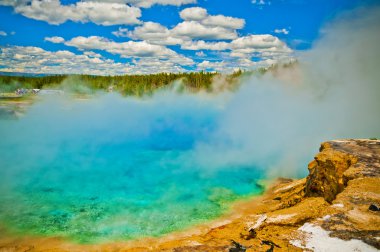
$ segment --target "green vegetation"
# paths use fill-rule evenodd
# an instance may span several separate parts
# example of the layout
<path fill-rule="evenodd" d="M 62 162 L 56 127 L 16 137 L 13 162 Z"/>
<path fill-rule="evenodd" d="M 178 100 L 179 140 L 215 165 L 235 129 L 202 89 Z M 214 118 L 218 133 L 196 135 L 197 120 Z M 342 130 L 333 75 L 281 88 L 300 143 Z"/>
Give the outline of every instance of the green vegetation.
<path fill-rule="evenodd" d="M 214 82 L 222 83 L 222 89 L 234 90 L 238 87 L 241 77 L 254 75 L 259 76 L 263 75 L 268 71 L 274 74 L 281 68 L 293 67 L 298 62 L 291 62 L 287 64 L 273 65 L 268 68 L 262 68 L 252 71 L 243 71 L 239 70 L 229 75 L 225 75 L 218 73 L 203 72 L 177 73 L 163 73 L 144 75 L 101 76 L 87 75 L 53 75 L 38 77 L 14 76 L 0 76 L 0 93 L 11 93 L 20 88 L 29 89 L 62 89 L 77 94 L 88 94 L 97 91 L 116 91 L 126 96 L 139 96 L 148 95 L 159 89 L 171 86 L 175 83 L 178 84 L 178 90 L 181 91 L 197 92 L 202 90 L 207 92 L 220 91 L 220 86 L 216 87 L 212 85 Z"/>
<path fill-rule="evenodd" d="M 19 88 L 32 89 L 62 89 L 81 94 L 86 93 L 90 93 L 96 91 L 108 91 L 111 89 L 127 96 L 134 95 L 139 96 L 151 94 L 156 90 L 169 86 L 176 81 L 180 84 L 180 89 L 192 92 L 196 92 L 202 90 L 210 92 L 213 91 L 212 85 L 214 78 L 221 77 L 226 84 L 226 88 L 233 89 L 238 85 L 238 79 L 243 75 L 261 74 L 262 70 L 255 72 L 243 72 L 239 70 L 232 74 L 228 75 L 224 75 L 217 73 L 202 72 L 180 73 L 164 73 L 145 75 L 102 76 L 82 75 L 57 75 L 37 77 L 13 76 L 0 76 L 0 92 L 13 92 Z"/>

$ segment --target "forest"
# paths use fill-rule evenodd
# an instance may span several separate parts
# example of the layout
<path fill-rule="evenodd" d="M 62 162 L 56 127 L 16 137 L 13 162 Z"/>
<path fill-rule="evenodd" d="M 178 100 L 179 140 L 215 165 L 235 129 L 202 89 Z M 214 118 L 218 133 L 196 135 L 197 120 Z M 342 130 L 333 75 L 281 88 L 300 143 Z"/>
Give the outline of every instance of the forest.
<path fill-rule="evenodd" d="M 201 90 L 212 93 L 213 89 L 212 83 L 217 78 L 221 78 L 225 82 L 228 89 L 233 89 L 237 87 L 239 82 L 239 78 L 243 75 L 263 74 L 267 69 L 259 69 L 255 71 L 245 72 L 239 70 L 229 75 L 225 75 L 214 72 L 203 72 L 177 73 L 164 73 L 144 75 L 101 76 L 87 75 L 50 75 L 34 77 L 28 76 L 12 76 L 8 75 L 0 76 L 0 93 L 12 93 L 19 89 L 61 89 L 80 94 L 85 94 L 100 91 L 116 91 L 125 96 L 139 96 L 151 94 L 156 90 L 172 85 L 176 81 L 178 81 L 179 91 L 184 90 L 192 92 L 197 92 Z"/>
<path fill-rule="evenodd" d="M 0 93 L 13 93 L 20 89 L 56 89 L 65 91 L 76 94 L 90 94 L 99 91 L 111 91 L 118 92 L 124 96 L 141 96 L 153 94 L 157 90 L 167 87 L 171 87 L 176 83 L 177 91 L 200 92 L 198 91 L 214 92 L 216 88 L 213 83 L 223 82 L 223 89 L 234 90 L 239 86 L 240 82 L 244 77 L 254 76 L 261 76 L 268 72 L 276 76 L 279 69 L 294 67 L 298 65 L 298 61 L 293 61 L 285 64 L 276 64 L 266 68 L 259 68 L 255 70 L 247 71 L 238 70 L 230 74 L 224 74 L 216 72 L 208 72 L 164 73 L 141 75 L 100 76 L 96 75 L 56 75 L 34 76 L 22 76 L 0 75 Z"/>

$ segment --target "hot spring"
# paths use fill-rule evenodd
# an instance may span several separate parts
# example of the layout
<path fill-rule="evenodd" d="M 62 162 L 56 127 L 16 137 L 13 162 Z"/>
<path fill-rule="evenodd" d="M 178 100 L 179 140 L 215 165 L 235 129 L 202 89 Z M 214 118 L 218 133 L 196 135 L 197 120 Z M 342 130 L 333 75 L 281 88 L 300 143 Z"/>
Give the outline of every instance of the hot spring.
<path fill-rule="evenodd" d="M 144 100 L 128 99 L 115 95 L 103 95 L 87 101 L 78 101 L 57 97 L 34 104 L 24 116 L 17 120 L 0 120 L 1 141 L 0 146 L 1 157 L 0 162 L 0 223 L 8 230 L 17 234 L 26 234 L 63 237 L 78 242 L 94 242 L 124 240 L 148 236 L 158 236 L 218 217 L 227 210 L 231 202 L 263 192 L 263 188 L 257 183 L 264 175 L 252 164 L 215 164 L 212 168 L 197 158 L 196 149 L 199 143 L 209 141 L 217 127 L 222 108 L 218 100 L 185 96 L 173 104 L 164 100 L 173 100 L 168 96 Z"/>
<path fill-rule="evenodd" d="M 316 42 L 312 49 L 299 55 L 300 63 L 264 76 L 242 78 L 240 88 L 234 92 L 206 93 L 178 93 L 172 90 L 160 90 L 151 97 L 125 98 L 115 94 L 103 94 L 88 100 L 75 100 L 62 96 L 47 98 L 32 105 L 25 115 L 16 120 L 0 119 L 0 227 L 11 233 L 61 237 L 78 242 L 91 243 L 124 240 L 150 236 L 158 236 L 217 218 L 227 211 L 232 202 L 262 193 L 264 189 L 260 184 L 261 180 L 280 176 L 299 177 L 307 175 L 307 166 L 322 141 L 340 138 L 361 138 L 380 137 L 380 106 L 379 35 L 378 31 L 379 17 L 377 9 L 365 15 L 358 15 L 359 19 L 339 20 L 325 29 L 320 40 Z"/>

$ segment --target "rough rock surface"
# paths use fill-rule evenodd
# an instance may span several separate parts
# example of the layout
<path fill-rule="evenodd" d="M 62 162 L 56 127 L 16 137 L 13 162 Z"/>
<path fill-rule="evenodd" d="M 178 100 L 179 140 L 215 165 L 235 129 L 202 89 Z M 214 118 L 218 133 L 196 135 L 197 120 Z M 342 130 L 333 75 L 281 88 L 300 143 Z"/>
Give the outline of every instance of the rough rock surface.
<path fill-rule="evenodd" d="M 323 143 L 320 150 L 309 166 L 310 175 L 306 178 L 299 180 L 279 179 L 268 190 L 266 194 L 249 201 L 237 204 L 230 215 L 225 216 L 219 220 L 188 230 L 161 238 L 149 238 L 131 242 L 94 245 L 82 245 L 74 244 L 55 238 L 13 237 L 6 235 L 2 236 L 0 231 L 0 251 L 176 251 L 227 251 L 232 252 L 257 251 L 377 251 L 380 247 L 380 213 L 378 209 L 380 205 L 380 140 L 337 140 Z"/>
<path fill-rule="evenodd" d="M 337 140 L 323 143 L 320 148 L 320 152 L 316 155 L 314 160 L 309 164 L 308 168 L 310 173 L 307 179 L 305 192 L 306 196 L 323 196 L 327 202 L 332 202 L 338 193 L 342 192 L 347 185 L 348 181 L 361 177 L 380 177 L 380 141 L 368 140 Z"/>

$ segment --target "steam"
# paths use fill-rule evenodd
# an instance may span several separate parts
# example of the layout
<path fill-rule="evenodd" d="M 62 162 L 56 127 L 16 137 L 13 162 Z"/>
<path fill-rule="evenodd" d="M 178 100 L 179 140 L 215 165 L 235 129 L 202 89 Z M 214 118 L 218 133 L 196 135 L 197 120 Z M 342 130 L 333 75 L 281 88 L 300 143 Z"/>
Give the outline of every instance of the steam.
<path fill-rule="evenodd" d="M 200 93 L 196 94 L 178 93 L 172 90 L 163 90 L 147 98 L 123 98 L 115 94 L 101 95 L 97 98 L 84 101 L 68 100 L 63 98 L 48 100 L 35 104 L 25 116 L 17 121 L 0 121 L 1 151 L 0 166 L 5 167 L 15 158 L 9 149 L 19 149 L 25 156 L 18 161 L 20 167 L 31 169 L 38 162 L 47 162 L 55 158 L 64 149 L 86 156 L 86 150 L 94 155 L 78 161 L 85 170 L 87 158 L 96 158 L 104 145 L 116 145 L 125 150 L 142 147 L 169 150 L 173 149 L 186 150 L 175 160 L 168 159 L 164 162 L 180 164 L 183 169 L 197 169 L 206 173 L 229 167 L 253 167 L 270 176 L 296 177 L 305 175 L 307 162 L 312 159 L 321 141 L 339 138 L 357 138 L 380 137 L 380 72 L 378 68 L 380 61 L 380 34 L 378 30 L 380 23 L 380 8 L 370 10 L 362 9 L 342 16 L 324 28 L 320 38 L 310 51 L 299 53 L 299 63 L 291 67 L 279 69 L 260 77 L 252 76 L 243 80 L 240 88 L 233 92 L 226 91 L 216 94 Z M 223 83 L 218 79 L 216 86 L 223 87 Z M 74 88 L 67 81 L 64 86 Z"/>
<path fill-rule="evenodd" d="M 310 51 L 299 54 L 299 64 L 289 68 L 284 68 L 260 78 L 254 77 L 248 80 L 226 105 L 217 130 L 213 135 L 211 141 L 197 145 L 197 157 L 210 165 L 241 164 L 254 163 L 274 176 L 296 176 L 305 175 L 307 162 L 312 159 L 320 142 L 338 138 L 367 138 L 380 136 L 380 72 L 378 68 L 380 61 L 380 34 L 378 30 L 380 23 L 380 9 L 370 10 L 362 9 L 350 14 L 346 13 L 322 31 L 321 38 Z"/>

